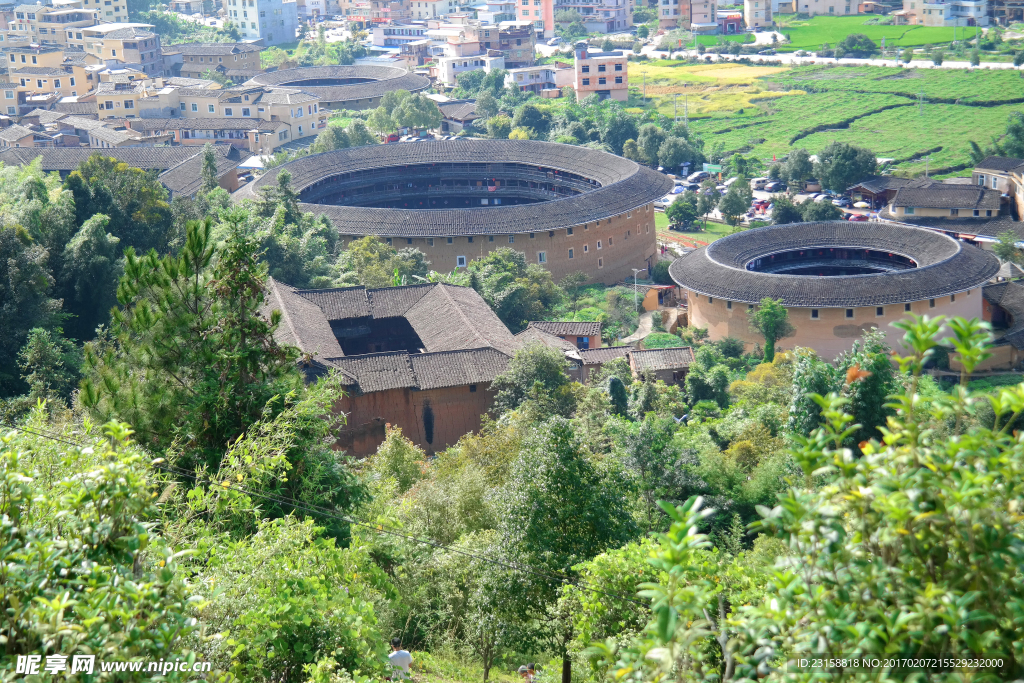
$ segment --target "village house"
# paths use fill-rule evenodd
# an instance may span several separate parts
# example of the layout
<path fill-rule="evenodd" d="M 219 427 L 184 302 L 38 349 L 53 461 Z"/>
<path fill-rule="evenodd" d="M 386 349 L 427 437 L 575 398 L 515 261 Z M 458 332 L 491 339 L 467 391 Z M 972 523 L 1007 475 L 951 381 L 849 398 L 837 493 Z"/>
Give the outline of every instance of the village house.
<path fill-rule="evenodd" d="M 579 41 L 575 47 L 575 76 L 573 85 L 578 102 L 593 94 L 597 94 L 600 99 L 611 99 L 625 102 L 628 98 L 628 82 L 627 60 L 621 51 L 603 52 L 593 52 L 585 41 Z"/>

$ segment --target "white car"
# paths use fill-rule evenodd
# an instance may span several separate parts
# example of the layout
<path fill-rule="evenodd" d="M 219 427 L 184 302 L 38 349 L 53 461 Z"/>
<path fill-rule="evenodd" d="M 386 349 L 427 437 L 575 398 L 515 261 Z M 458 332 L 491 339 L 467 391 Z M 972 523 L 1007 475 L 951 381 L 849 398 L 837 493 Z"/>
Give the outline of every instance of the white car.
<path fill-rule="evenodd" d="M 680 195 L 670 194 L 654 202 L 656 208 L 665 209 L 675 201 Z"/>

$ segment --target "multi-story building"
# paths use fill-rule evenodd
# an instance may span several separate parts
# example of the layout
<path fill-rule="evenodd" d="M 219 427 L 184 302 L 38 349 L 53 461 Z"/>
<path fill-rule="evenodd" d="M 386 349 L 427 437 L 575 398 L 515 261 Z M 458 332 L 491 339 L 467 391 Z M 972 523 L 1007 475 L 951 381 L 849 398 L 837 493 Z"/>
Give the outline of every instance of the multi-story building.
<path fill-rule="evenodd" d="M 262 71 L 260 57 L 261 46 L 250 43 L 193 43 L 167 46 L 161 47 L 164 74 L 192 78 L 201 78 L 203 73 L 211 69 L 216 70 L 220 68 L 227 70 L 249 71 L 254 73 Z"/>
<path fill-rule="evenodd" d="M 163 76 L 163 59 L 161 55 L 159 36 L 152 31 L 154 25 L 137 23 L 101 23 L 74 31 L 74 37 L 68 37 L 68 47 L 80 49 L 104 62 L 114 61 L 137 66 L 151 77 Z"/>
<path fill-rule="evenodd" d="M 1024 22 L 1024 0 L 989 0 L 988 5 L 988 13 L 990 24 L 994 23 L 1006 26 L 1010 24 Z"/>
<path fill-rule="evenodd" d="M 772 0 L 744 0 L 744 18 L 747 28 L 768 27 L 774 24 L 771 4 Z"/>
<path fill-rule="evenodd" d="M 102 12 L 98 7 L 94 9 L 83 9 L 83 0 L 66 0 L 54 5 L 20 5 L 16 7 L 10 24 L 12 28 L 32 42 L 40 44 L 50 44 L 65 45 L 73 38 L 76 31 L 99 23 Z"/>
<path fill-rule="evenodd" d="M 661 0 L 658 9 L 659 28 L 667 30 L 678 28 L 688 28 L 690 23 L 690 0 Z"/>
<path fill-rule="evenodd" d="M 497 29 L 484 26 L 478 28 L 479 39 L 484 50 L 500 50 L 505 60 L 505 68 L 522 68 L 534 65 L 536 61 L 536 31 L 532 23 L 519 23 L 515 25 Z"/>
<path fill-rule="evenodd" d="M 392 22 L 399 23 L 403 23 L 409 21 L 411 16 L 409 8 L 405 0 L 370 0 L 370 20 L 374 25 Z"/>
<path fill-rule="evenodd" d="M 6 62 L 8 71 L 8 80 L 17 87 L 19 103 L 14 105 L 19 112 L 22 105 L 28 105 L 28 100 L 37 96 L 58 95 L 62 97 L 84 95 L 92 88 L 93 77 L 82 61 L 66 62 L 63 50 L 56 46 L 37 46 L 12 48 L 8 49 Z"/>
<path fill-rule="evenodd" d="M 629 28 L 632 24 L 632 14 L 628 10 L 627 0 L 560 0 L 555 6 L 553 11 L 574 10 L 582 16 L 582 21 L 588 32 L 596 32 L 605 33 L 621 31 Z M 520 4 L 533 3 L 534 9 L 540 8 L 543 12 L 541 4 L 544 0 L 520 0 Z"/>
<path fill-rule="evenodd" d="M 225 0 L 224 8 L 229 19 L 238 26 L 243 40 L 248 41 L 262 40 L 263 46 L 272 46 L 284 43 L 295 42 L 298 25 L 297 6 L 294 0 L 287 2 L 283 0 Z"/>
<path fill-rule="evenodd" d="M 897 24 L 905 24 L 944 27 L 942 26 L 987 26 L 990 22 L 992 11 L 987 0 L 958 0 L 927 2 L 920 0 L 903 0 L 903 9 L 893 14 Z"/>
<path fill-rule="evenodd" d="M 612 99 L 625 102 L 628 98 L 628 79 L 627 60 L 621 51 L 603 52 L 593 52 L 585 41 L 579 41 L 575 47 L 575 69 L 573 86 L 578 101 L 596 93 L 600 99 Z"/>
<path fill-rule="evenodd" d="M 494 25 L 496 26 L 504 22 L 510 22 L 518 19 L 516 12 L 517 8 L 516 0 L 488 0 L 485 4 L 485 9 L 478 9 L 477 16 L 481 23 Z M 451 3 L 455 0 L 449 0 Z"/>
<path fill-rule="evenodd" d="M 812 16 L 821 15 L 851 15 L 857 13 L 857 3 L 853 3 L 849 0 L 795 0 L 797 12 Z"/>
<path fill-rule="evenodd" d="M 454 56 L 446 55 L 437 57 L 434 65 L 430 67 L 430 76 L 438 82 L 447 87 L 453 87 L 457 85 L 457 76 L 463 72 L 482 70 L 487 73 L 495 69 L 505 69 L 504 57 L 495 50 L 492 54 L 484 54 L 469 56 Z"/>
<path fill-rule="evenodd" d="M 690 13 L 689 18 L 691 30 L 696 33 L 703 34 L 714 33 L 718 31 L 717 12 L 717 5 L 715 0 L 693 0 L 690 4 Z"/>
<path fill-rule="evenodd" d="M 509 69 L 505 79 L 505 86 L 516 86 L 521 90 L 530 92 L 540 95 L 546 95 L 545 91 L 551 92 L 553 96 L 559 96 L 561 87 L 573 85 L 575 71 L 570 68 L 560 67 L 553 65 L 537 65 L 528 67 Z"/>

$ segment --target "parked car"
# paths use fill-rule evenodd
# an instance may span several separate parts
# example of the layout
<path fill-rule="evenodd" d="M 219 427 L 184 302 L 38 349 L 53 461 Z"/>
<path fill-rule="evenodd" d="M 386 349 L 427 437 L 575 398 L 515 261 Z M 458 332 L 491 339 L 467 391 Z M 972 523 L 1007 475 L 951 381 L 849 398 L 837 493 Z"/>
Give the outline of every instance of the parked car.
<path fill-rule="evenodd" d="M 778 192 L 783 191 L 787 188 L 784 182 L 778 181 L 773 181 L 768 183 L 764 187 L 764 191 L 771 192 Z"/>
<path fill-rule="evenodd" d="M 692 183 L 698 183 L 710 177 L 710 173 L 703 171 L 697 171 L 687 176 L 687 180 Z"/>
<path fill-rule="evenodd" d="M 770 204 L 769 200 L 763 199 L 757 199 L 753 201 L 752 206 L 755 209 L 759 211 L 764 211 Z"/>
<path fill-rule="evenodd" d="M 768 178 L 764 177 L 758 177 L 754 178 L 750 181 L 751 189 L 756 190 L 764 190 L 768 182 Z"/>
<path fill-rule="evenodd" d="M 773 49 L 769 48 L 770 49 L 761 50 L 756 54 L 766 56 L 775 55 L 777 50 Z"/>
<path fill-rule="evenodd" d="M 727 188 L 731 187 L 738 179 L 738 177 L 733 177 L 728 179 L 723 183 L 725 186 Z"/>
<path fill-rule="evenodd" d="M 814 201 L 819 202 L 831 201 L 832 196 L 828 194 L 820 193 L 815 196 Z"/>
<path fill-rule="evenodd" d="M 561 38 L 556 36 L 547 41 L 547 45 L 552 46 L 556 46 L 561 44 L 562 43 L 562 39 Z"/>
<path fill-rule="evenodd" d="M 687 183 L 682 186 L 684 191 L 689 191 L 698 192 L 701 187 L 699 183 Z"/>
<path fill-rule="evenodd" d="M 803 50 L 798 50 L 793 54 L 798 57 L 803 57 L 808 55 L 809 53 Z"/>
<path fill-rule="evenodd" d="M 716 190 L 723 194 L 728 190 L 728 186 L 724 185 L 725 184 L 721 184 L 716 186 Z"/>
<path fill-rule="evenodd" d="M 665 209 L 674 202 L 678 195 L 669 194 L 654 202 L 655 208 Z"/>
<path fill-rule="evenodd" d="M 685 191 L 684 190 L 682 186 L 677 185 L 673 189 L 669 194 L 676 195 L 680 194 Z"/>
<path fill-rule="evenodd" d="M 854 222 L 865 222 L 869 220 L 867 216 L 863 214 L 851 214 L 848 216 L 848 220 Z"/>
<path fill-rule="evenodd" d="M 844 197 L 839 197 L 832 200 L 833 205 L 843 208 L 848 208 L 852 206 L 852 202 L 848 198 Z"/>

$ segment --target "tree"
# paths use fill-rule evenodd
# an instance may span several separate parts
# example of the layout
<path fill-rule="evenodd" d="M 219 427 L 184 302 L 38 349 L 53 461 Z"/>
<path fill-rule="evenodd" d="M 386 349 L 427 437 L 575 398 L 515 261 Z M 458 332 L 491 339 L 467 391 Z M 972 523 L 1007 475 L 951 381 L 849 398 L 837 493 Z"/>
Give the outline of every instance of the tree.
<path fill-rule="evenodd" d="M 942 49 L 938 49 L 931 52 L 930 56 L 932 63 L 936 66 L 941 66 L 944 60 L 945 53 Z"/>
<path fill-rule="evenodd" d="M 913 49 L 908 47 L 903 50 L 901 57 L 901 61 L 906 64 L 910 63 L 913 58 Z"/>
<path fill-rule="evenodd" d="M 495 139 L 508 139 L 512 129 L 512 120 L 507 116 L 503 114 L 499 114 L 487 120 L 487 131 L 489 136 Z"/>
<path fill-rule="evenodd" d="M 696 163 L 703 158 L 686 140 L 680 137 L 671 136 L 665 139 L 658 150 L 658 155 L 659 163 L 667 169 L 680 167 L 685 162 Z"/>
<path fill-rule="evenodd" d="M 759 304 L 747 312 L 751 329 L 761 335 L 765 339 L 764 354 L 764 362 L 771 363 L 775 356 L 775 345 L 779 339 L 795 334 L 796 328 L 788 321 L 788 313 L 781 300 L 775 300 L 765 297 Z"/>
<path fill-rule="evenodd" d="M 729 41 L 728 50 L 729 54 L 735 56 L 739 56 L 742 52 L 742 48 L 741 44 L 737 41 Z"/>
<path fill-rule="evenodd" d="M 663 130 L 653 123 L 649 123 L 641 126 L 637 140 L 637 147 L 645 162 L 652 166 L 656 166 L 660 163 L 658 154 L 661 147 L 667 138 L 667 134 Z"/>
<path fill-rule="evenodd" d="M 35 243 L 21 226 L 0 225 L 0 316 L 0 397 L 22 393 L 24 386 L 17 372 L 17 354 L 24 345 L 31 329 L 39 327 L 49 329 L 59 324 L 61 303 L 49 297 L 54 283 L 47 267 L 47 252 Z"/>
<path fill-rule="evenodd" d="M 646 39 L 649 35 L 649 28 L 645 25 L 640 25 L 637 30 L 637 36 L 641 39 Z"/>
<path fill-rule="evenodd" d="M 787 197 L 780 195 L 775 195 L 772 199 L 772 207 L 771 214 L 772 222 L 776 224 L 785 224 L 802 222 L 804 220 L 801 207 L 795 204 Z"/>
<path fill-rule="evenodd" d="M 489 119 L 495 116 L 499 110 L 498 103 L 494 95 L 489 92 L 483 92 L 476 98 L 475 109 L 476 114 L 484 119 Z"/>
<path fill-rule="evenodd" d="M 605 117 L 601 124 L 600 133 L 600 141 L 609 146 L 615 154 L 623 154 L 623 147 L 627 140 L 637 140 L 639 134 L 636 119 L 615 103 L 612 107 L 610 114 Z"/>
<path fill-rule="evenodd" d="M 809 158 L 810 156 L 807 150 L 803 148 L 799 148 L 790 152 L 783 166 L 782 175 L 790 186 L 790 190 L 799 189 L 803 181 L 811 177 L 813 172 L 813 165 Z"/>
<path fill-rule="evenodd" d="M 429 263 L 422 252 L 414 248 L 410 248 L 397 251 L 378 237 L 370 235 L 351 242 L 347 250 L 341 255 L 340 264 L 344 270 L 354 273 L 356 283 L 369 287 L 383 287 L 395 285 L 396 274 L 399 282 L 411 282 L 417 277 L 425 277 L 429 271 Z"/>
<path fill-rule="evenodd" d="M 356 120 L 351 124 L 347 131 L 352 147 L 356 147 L 379 143 L 379 141 L 368 129 L 364 122 Z"/>
<path fill-rule="evenodd" d="M 976 48 L 971 51 L 970 56 L 970 64 L 972 67 L 976 67 L 980 65 L 981 57 L 979 49 Z"/>
<path fill-rule="evenodd" d="M 824 187 L 837 192 L 845 192 L 850 186 L 876 172 L 877 162 L 875 154 L 867 149 L 839 142 L 832 142 L 818 153 L 818 160 L 814 165 L 814 172 Z"/>
<path fill-rule="evenodd" d="M 472 279 L 472 284 L 507 327 L 515 333 L 525 329 L 529 321 L 545 319 L 546 313 L 561 300 L 561 293 L 551 278 L 550 272 L 536 264 L 527 264 L 523 253 L 507 247 L 502 247 L 491 252 L 483 258 L 471 261 L 467 269 Z"/>
<path fill-rule="evenodd" d="M 163 249 L 167 246 L 171 225 L 171 214 L 167 191 L 156 177 L 156 173 L 133 167 L 96 152 L 69 175 L 63 186 L 73 194 L 78 226 L 100 212 L 109 217 L 108 232 L 122 240 L 123 247 L 132 246 L 138 250 Z"/>
<path fill-rule="evenodd" d="M 696 350 L 693 361 L 684 381 L 688 400 L 693 404 L 703 401 L 711 401 L 720 408 L 725 408 L 729 403 L 728 387 L 729 383 L 729 369 L 724 363 L 724 358 L 718 348 L 709 344 L 703 344 Z"/>
<path fill-rule="evenodd" d="M 642 162 L 644 161 L 639 149 L 635 140 L 630 139 L 625 142 L 622 149 L 622 156 L 633 161 Z"/>
<path fill-rule="evenodd" d="M 145 444 L 162 449 L 176 440 L 189 451 L 186 466 L 204 464 L 216 469 L 227 446 L 270 410 L 274 398 L 280 410 L 280 397 L 302 388 L 294 348 L 280 346 L 273 337 L 280 314 L 265 318 L 261 312 L 265 297 L 266 265 L 259 262 L 256 239 L 242 233 L 241 219 L 234 215 L 224 247 L 217 249 L 211 241 L 212 220 L 188 224 L 186 244 L 178 255 L 159 258 L 154 250 L 139 258 L 131 247 L 125 253 L 125 271 L 118 288 L 118 301 L 122 308 L 113 313 L 110 338 L 86 345 L 86 375 L 81 388 L 80 400 L 94 418 L 105 421 L 115 416 L 129 420 Z"/>
<path fill-rule="evenodd" d="M 508 138 L 511 140 L 530 140 L 533 135 L 533 130 L 529 128 L 517 127 L 510 132 Z"/>
<path fill-rule="evenodd" d="M 606 37 L 603 42 L 601 47 L 602 51 L 606 52 L 613 51 L 615 48 L 614 44 L 611 39 Z"/>
<path fill-rule="evenodd" d="M 40 400 L 53 401 L 61 401 L 66 404 L 70 404 L 71 395 L 80 377 L 81 355 L 76 347 L 69 341 L 61 336 L 59 330 L 55 333 L 41 328 L 36 328 L 30 331 L 25 345 L 19 353 L 19 366 L 22 371 L 22 376 L 29 386 L 28 397 L 33 403 Z"/>
<path fill-rule="evenodd" d="M 714 210 L 718 203 L 719 197 L 715 180 L 709 178 L 702 182 L 697 201 L 697 212 L 704 217 L 706 229 L 707 216 Z"/>
<path fill-rule="evenodd" d="M 110 310 L 117 302 L 116 294 L 117 284 L 121 274 L 119 239 L 106 231 L 110 219 L 103 214 L 96 214 L 87 220 L 81 228 L 68 243 L 63 253 L 63 265 L 57 281 L 57 289 L 63 299 L 65 308 L 76 316 L 66 324 L 72 337 L 83 340 L 92 338 L 97 327 L 107 322 Z"/>
<path fill-rule="evenodd" d="M 536 135 L 542 136 L 546 134 L 550 127 L 551 118 L 549 113 L 532 104 L 525 104 L 516 110 L 512 123 L 514 128 L 527 128 L 533 130 Z"/>
<path fill-rule="evenodd" d="M 993 246 L 993 251 L 1002 261 L 1015 263 L 1019 265 L 1024 263 L 1024 252 L 1017 245 L 1019 238 L 1013 231 L 1007 230 L 998 236 L 999 241 Z"/>
<path fill-rule="evenodd" d="M 1013 63 L 1015 67 L 1019 67 L 1024 64 L 1024 51 L 1017 51 L 1014 55 Z"/>
<path fill-rule="evenodd" d="M 513 471 L 502 492 L 498 530 L 499 544 L 509 558 L 528 571 L 510 570 L 505 574 L 509 606 L 524 621 L 532 621 L 540 626 L 533 637 L 543 638 L 562 659 L 562 681 L 571 682 L 571 661 L 567 647 L 573 638 L 573 626 L 570 619 L 555 609 L 562 576 L 571 581 L 577 574 L 576 566 L 610 548 L 618 547 L 635 537 L 636 528 L 617 482 L 594 467 L 570 422 L 562 418 L 552 418 L 543 425 L 534 441 L 513 465 Z"/>
<path fill-rule="evenodd" d="M 879 48 L 871 38 L 864 34 L 858 33 L 847 35 L 845 39 L 838 43 L 837 47 L 842 47 L 847 53 L 859 58 L 872 55 L 873 54 L 879 52 Z"/>
<path fill-rule="evenodd" d="M 565 276 L 559 283 L 559 286 L 564 292 L 569 301 L 569 306 L 573 313 L 574 319 L 578 309 L 579 301 L 583 294 L 583 287 L 590 278 L 584 271 L 574 271 Z"/>
<path fill-rule="evenodd" d="M 397 126 L 389 111 L 384 106 L 377 106 L 366 120 L 366 125 L 380 136 L 382 136 L 394 130 Z"/>
<path fill-rule="evenodd" d="M 286 169 L 282 169 L 277 172 L 275 185 L 269 185 L 260 189 L 260 196 L 257 206 L 257 213 L 265 218 L 273 217 L 279 210 L 283 211 L 283 222 L 296 224 L 300 222 L 301 218 L 298 195 L 291 186 L 291 172 Z"/>
<path fill-rule="evenodd" d="M 326 129 L 319 133 L 310 148 L 310 152 L 314 154 L 349 148 L 352 144 L 349 134 L 340 126 L 335 126 L 329 125 Z"/>
<path fill-rule="evenodd" d="M 421 93 L 417 93 L 403 99 L 396 107 L 392 113 L 393 119 L 400 127 L 430 130 L 440 127 L 442 116 L 440 110 L 435 102 Z"/>
<path fill-rule="evenodd" d="M 205 143 L 203 153 L 203 162 L 201 174 L 202 181 L 199 193 L 206 194 L 220 187 L 219 183 L 216 154 L 211 143 Z"/>
<path fill-rule="evenodd" d="M 750 209 L 750 203 L 739 190 L 740 183 L 737 182 L 732 185 L 721 198 L 718 204 L 718 209 L 729 224 L 735 226 L 739 223 L 740 217 Z"/>
<path fill-rule="evenodd" d="M 843 211 L 829 200 L 816 201 L 808 199 L 804 201 L 800 206 L 801 213 L 804 221 L 809 222 L 816 222 L 836 220 L 843 218 Z"/>
<path fill-rule="evenodd" d="M 517 351 L 506 369 L 493 380 L 491 388 L 495 393 L 494 410 L 498 414 L 517 409 L 528 399 L 543 402 L 545 410 L 540 414 L 568 414 L 573 409 L 573 398 L 570 380 L 566 371 L 568 366 L 563 351 L 537 343 Z"/>
<path fill-rule="evenodd" d="M 690 226 L 698 217 L 698 196 L 692 191 L 686 191 L 683 195 L 676 198 L 665 210 L 665 215 L 672 225 Z"/>

